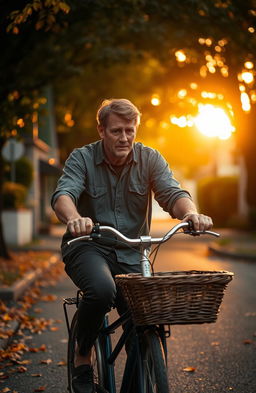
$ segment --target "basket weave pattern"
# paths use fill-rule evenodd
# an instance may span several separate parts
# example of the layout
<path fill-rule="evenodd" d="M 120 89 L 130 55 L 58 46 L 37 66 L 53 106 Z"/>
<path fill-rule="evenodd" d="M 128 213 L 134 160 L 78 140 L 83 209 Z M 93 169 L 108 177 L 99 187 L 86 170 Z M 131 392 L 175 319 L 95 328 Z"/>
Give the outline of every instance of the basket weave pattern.
<path fill-rule="evenodd" d="M 219 312 L 219 308 L 227 285 L 232 279 L 233 273 L 222 271 L 196 271 L 165 272 L 157 273 L 153 276 L 149 277 L 144 277 L 140 274 L 135 273 L 118 275 L 115 278 L 117 284 L 121 289 L 131 311 L 133 320 L 136 325 L 165 324 L 198 324 L 215 322 Z"/>

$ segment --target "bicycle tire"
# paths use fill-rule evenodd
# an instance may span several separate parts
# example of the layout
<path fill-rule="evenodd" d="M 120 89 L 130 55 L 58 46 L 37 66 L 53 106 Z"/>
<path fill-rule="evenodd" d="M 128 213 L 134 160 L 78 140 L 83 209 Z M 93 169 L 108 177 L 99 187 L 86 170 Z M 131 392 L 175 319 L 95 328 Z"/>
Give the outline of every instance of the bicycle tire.
<path fill-rule="evenodd" d="M 97 339 L 94 344 L 92 350 L 92 364 L 94 371 L 94 380 L 96 391 L 98 393 L 109 393 L 104 387 L 104 382 L 106 378 L 104 363 L 103 349 L 99 339 Z M 72 377 L 74 369 L 74 358 L 76 343 L 77 314 L 77 310 L 74 315 L 71 323 L 69 337 L 68 342 L 67 361 L 68 383 L 68 389 L 70 393 L 74 393 L 72 386 Z"/>
<path fill-rule="evenodd" d="M 144 389 L 143 393 L 169 393 L 168 380 L 167 369 L 167 365 L 165 356 L 161 340 L 158 334 L 155 330 L 147 330 L 143 334 L 140 351 L 140 357 L 143 382 Z"/>

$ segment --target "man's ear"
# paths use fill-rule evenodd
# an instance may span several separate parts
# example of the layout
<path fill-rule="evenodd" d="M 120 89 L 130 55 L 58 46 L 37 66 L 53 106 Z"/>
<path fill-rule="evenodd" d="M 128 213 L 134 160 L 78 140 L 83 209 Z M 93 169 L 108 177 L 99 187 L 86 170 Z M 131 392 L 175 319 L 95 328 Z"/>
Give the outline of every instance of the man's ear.
<path fill-rule="evenodd" d="M 101 125 L 97 125 L 97 129 L 100 137 L 102 140 L 104 136 L 104 127 Z"/>

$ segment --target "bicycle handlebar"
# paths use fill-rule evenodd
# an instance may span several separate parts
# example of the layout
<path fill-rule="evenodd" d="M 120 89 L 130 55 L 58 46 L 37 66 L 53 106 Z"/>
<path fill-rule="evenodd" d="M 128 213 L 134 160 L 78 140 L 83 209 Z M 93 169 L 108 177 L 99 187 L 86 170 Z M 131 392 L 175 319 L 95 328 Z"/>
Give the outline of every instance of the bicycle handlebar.
<path fill-rule="evenodd" d="M 124 235 L 116 229 L 112 227 L 108 226 L 101 226 L 98 224 L 95 225 L 90 235 L 86 235 L 80 236 L 71 240 L 67 242 L 68 245 L 72 244 L 77 241 L 84 240 L 91 241 L 97 239 L 101 237 L 101 232 L 109 232 L 117 236 L 117 238 L 130 245 L 136 246 L 146 244 L 147 247 L 154 244 L 158 244 L 166 242 L 168 240 L 176 233 L 181 229 L 188 228 L 184 233 L 194 236 L 205 234 L 210 235 L 217 237 L 221 236 L 217 233 L 212 231 L 195 231 L 191 229 L 191 223 L 187 222 L 181 222 L 174 226 L 167 234 L 160 238 L 151 238 L 151 236 L 141 236 L 140 238 L 134 239 L 129 238 Z"/>

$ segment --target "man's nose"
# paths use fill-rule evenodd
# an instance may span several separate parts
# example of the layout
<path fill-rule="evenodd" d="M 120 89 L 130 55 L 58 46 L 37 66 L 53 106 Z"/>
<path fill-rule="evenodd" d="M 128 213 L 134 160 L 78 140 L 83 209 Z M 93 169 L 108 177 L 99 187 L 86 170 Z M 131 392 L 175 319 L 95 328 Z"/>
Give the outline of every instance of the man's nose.
<path fill-rule="evenodd" d="M 124 129 L 120 135 L 120 139 L 122 142 L 126 142 L 128 140 L 127 135 Z"/>

